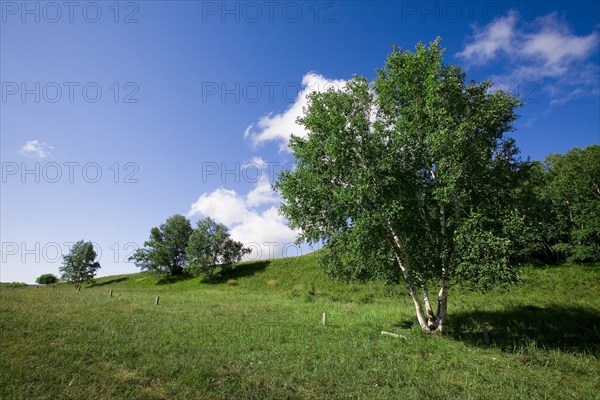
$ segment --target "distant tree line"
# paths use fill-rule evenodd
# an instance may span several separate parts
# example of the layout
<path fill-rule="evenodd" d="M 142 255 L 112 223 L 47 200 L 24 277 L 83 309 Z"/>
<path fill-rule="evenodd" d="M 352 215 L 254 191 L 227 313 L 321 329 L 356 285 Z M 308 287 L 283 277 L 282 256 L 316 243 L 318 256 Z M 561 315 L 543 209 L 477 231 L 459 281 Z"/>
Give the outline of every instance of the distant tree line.
<path fill-rule="evenodd" d="M 526 165 L 521 181 L 520 202 L 521 225 L 517 224 L 509 228 L 515 231 L 512 256 L 515 262 L 532 258 L 544 261 L 558 261 L 589 262 L 600 261 L 600 145 L 591 145 L 584 148 L 573 148 L 565 154 L 550 154 L 544 162 L 534 161 Z"/>
<path fill-rule="evenodd" d="M 203 274 L 209 279 L 213 277 L 214 272 L 218 267 L 223 272 L 233 269 L 243 256 L 250 253 L 251 249 L 244 247 L 242 243 L 231 239 L 228 229 L 225 225 L 217 223 L 211 218 L 200 219 L 194 228 L 186 217 L 175 214 L 158 227 L 153 227 L 150 232 L 150 239 L 144 243 L 144 247 L 137 250 L 129 259 L 138 267 L 143 270 L 155 273 L 161 278 L 166 276 L 195 275 Z M 75 283 L 78 288 L 85 282 L 93 282 L 95 276 L 100 267 L 92 242 L 80 240 L 70 249 L 68 254 L 63 256 L 63 264 L 60 268 L 62 281 Z M 37 278 L 37 284 L 50 284 L 58 282 L 58 278 L 51 274 L 44 274 Z"/>

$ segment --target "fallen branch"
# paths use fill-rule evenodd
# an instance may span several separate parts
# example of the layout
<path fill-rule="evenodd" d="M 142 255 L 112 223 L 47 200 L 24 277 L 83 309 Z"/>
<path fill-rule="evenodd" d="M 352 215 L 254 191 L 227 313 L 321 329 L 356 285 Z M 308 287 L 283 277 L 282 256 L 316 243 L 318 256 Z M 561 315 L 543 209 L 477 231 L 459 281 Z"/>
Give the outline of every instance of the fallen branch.
<path fill-rule="evenodd" d="M 381 335 L 388 336 L 392 337 L 399 338 L 406 340 L 408 339 L 407 337 L 402 335 L 389 332 L 383 331 L 381 331 Z"/>

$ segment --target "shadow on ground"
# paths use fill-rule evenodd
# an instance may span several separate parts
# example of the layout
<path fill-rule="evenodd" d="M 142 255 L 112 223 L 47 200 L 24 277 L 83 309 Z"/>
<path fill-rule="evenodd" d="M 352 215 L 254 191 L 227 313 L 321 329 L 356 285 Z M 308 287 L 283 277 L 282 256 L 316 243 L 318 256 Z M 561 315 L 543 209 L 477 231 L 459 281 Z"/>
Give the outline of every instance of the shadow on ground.
<path fill-rule="evenodd" d="M 176 283 L 178 282 L 190 280 L 195 278 L 192 274 L 184 273 L 181 274 L 172 276 L 170 275 L 165 275 L 157 277 L 157 281 L 156 282 L 157 285 L 164 285 Z"/>
<path fill-rule="evenodd" d="M 269 259 L 262 261 L 258 261 L 250 263 L 246 263 L 235 266 L 233 269 L 220 272 L 211 278 L 207 283 L 216 284 L 225 282 L 230 279 L 237 279 L 242 277 L 251 276 L 257 273 L 264 271 L 270 263 Z"/>
<path fill-rule="evenodd" d="M 96 282 L 89 285 L 88 287 L 92 288 L 93 287 L 103 286 L 117 283 L 125 281 L 129 279 L 129 277 L 119 277 L 121 278 L 116 278 L 108 280 L 103 282 L 97 283 Z"/>
<path fill-rule="evenodd" d="M 578 307 L 547 306 L 549 307 L 523 306 L 500 311 L 492 311 L 478 312 L 474 311 L 453 313 L 449 314 L 446 335 L 456 340 L 464 341 L 477 346 L 484 345 L 481 323 L 485 322 L 490 335 L 490 344 L 498 347 L 507 352 L 515 352 L 527 346 L 534 346 L 538 348 L 557 349 L 564 351 L 600 355 L 600 314 L 594 310 Z"/>

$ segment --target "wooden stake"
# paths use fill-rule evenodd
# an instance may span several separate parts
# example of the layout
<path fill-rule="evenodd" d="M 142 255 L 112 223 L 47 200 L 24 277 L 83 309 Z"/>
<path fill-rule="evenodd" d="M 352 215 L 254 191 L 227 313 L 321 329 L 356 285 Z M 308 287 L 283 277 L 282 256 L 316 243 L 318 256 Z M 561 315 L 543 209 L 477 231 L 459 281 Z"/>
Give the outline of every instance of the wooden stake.
<path fill-rule="evenodd" d="M 490 341 L 489 332 L 488 334 L 487 326 L 485 322 L 483 322 L 482 325 L 482 330 L 485 344 L 488 345 L 489 345 Z"/>
<path fill-rule="evenodd" d="M 157 304 L 155 305 L 159 305 L 160 297 L 161 296 L 157 296 L 156 299 L 155 303 Z"/>
<path fill-rule="evenodd" d="M 113 289 L 110 289 L 110 296 L 112 299 L 113 295 Z"/>
<path fill-rule="evenodd" d="M 322 323 L 323 327 L 326 327 L 327 325 L 327 313 L 325 312 L 323 312 L 322 317 Z"/>

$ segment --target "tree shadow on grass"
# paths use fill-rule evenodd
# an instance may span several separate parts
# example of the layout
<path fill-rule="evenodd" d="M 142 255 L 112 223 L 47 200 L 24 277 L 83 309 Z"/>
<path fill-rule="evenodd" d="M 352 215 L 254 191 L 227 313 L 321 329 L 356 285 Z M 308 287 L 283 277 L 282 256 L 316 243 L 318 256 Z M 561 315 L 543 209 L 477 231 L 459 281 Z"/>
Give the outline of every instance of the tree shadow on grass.
<path fill-rule="evenodd" d="M 182 274 L 174 275 L 160 275 L 156 276 L 156 284 L 159 285 L 166 285 L 189 280 L 195 278 L 195 276 L 189 273 L 180 273 Z"/>
<path fill-rule="evenodd" d="M 484 345 L 482 329 L 482 323 L 485 322 L 490 336 L 490 343 L 500 348 L 506 352 L 516 352 L 525 347 L 534 346 L 538 348 L 553 349 L 569 352 L 591 354 L 595 356 L 600 355 L 600 313 L 592 309 L 577 307 L 547 306 L 549 307 L 522 306 L 500 311 L 487 311 L 481 312 L 473 311 L 454 313 L 449 314 L 445 335 L 476 346 Z"/>
<path fill-rule="evenodd" d="M 225 282 L 231 279 L 236 279 L 247 276 L 251 276 L 257 273 L 264 271 L 270 263 L 270 260 L 264 260 L 249 263 L 239 264 L 232 269 L 221 271 L 206 281 L 207 283 L 216 284 Z"/>
<path fill-rule="evenodd" d="M 89 288 L 101 286 L 104 286 L 121 282 L 126 281 L 130 278 L 128 277 L 119 277 L 121 278 L 116 278 L 112 279 L 102 282 L 98 283 L 96 282 L 92 283 L 88 286 Z"/>

